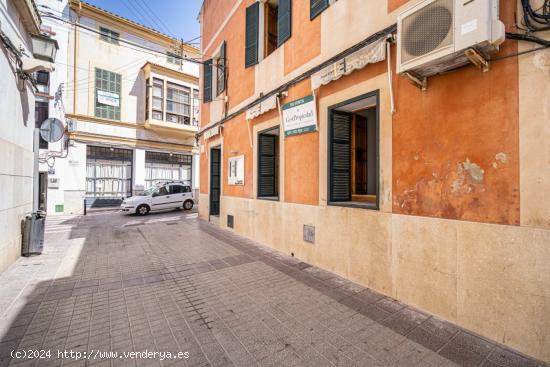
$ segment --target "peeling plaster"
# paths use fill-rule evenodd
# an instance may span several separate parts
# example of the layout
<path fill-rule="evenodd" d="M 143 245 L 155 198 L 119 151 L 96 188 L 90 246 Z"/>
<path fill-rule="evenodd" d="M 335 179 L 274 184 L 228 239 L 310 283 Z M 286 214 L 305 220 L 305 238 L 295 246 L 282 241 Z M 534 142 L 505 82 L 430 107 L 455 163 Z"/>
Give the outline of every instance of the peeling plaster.
<path fill-rule="evenodd" d="M 485 172 L 478 164 L 472 162 L 467 158 L 466 161 L 457 164 L 457 170 L 458 178 L 452 182 L 451 188 L 453 193 L 464 192 L 472 192 L 473 190 L 472 186 L 467 184 L 470 182 L 474 185 L 481 186 L 481 192 L 486 191 L 483 187 L 484 176 Z"/>
<path fill-rule="evenodd" d="M 508 158 L 506 153 L 500 152 L 497 155 L 496 153 L 495 160 L 497 161 L 504 164 L 507 163 Z"/>

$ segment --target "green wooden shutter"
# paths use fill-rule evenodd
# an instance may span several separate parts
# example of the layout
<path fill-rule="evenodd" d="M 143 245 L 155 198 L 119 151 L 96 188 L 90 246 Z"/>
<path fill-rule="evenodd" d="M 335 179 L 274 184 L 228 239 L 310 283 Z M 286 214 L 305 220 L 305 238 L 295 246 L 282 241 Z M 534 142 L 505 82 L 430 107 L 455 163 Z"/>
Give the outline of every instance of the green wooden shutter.
<path fill-rule="evenodd" d="M 217 68 L 217 76 L 218 74 L 217 83 L 217 95 L 221 94 L 225 89 L 226 87 L 226 68 L 225 70 L 226 64 L 226 42 L 224 41 L 221 46 L 220 51 L 220 56 Z"/>
<path fill-rule="evenodd" d="M 276 178 L 276 146 L 277 136 L 260 134 L 258 137 L 258 148 L 259 152 L 258 169 L 258 197 L 273 197 L 278 196 Z"/>
<path fill-rule="evenodd" d="M 259 2 L 256 2 L 250 6 L 246 10 L 246 26 L 245 57 L 245 67 L 249 67 L 254 65 L 258 63 L 258 48 L 259 26 Z"/>
<path fill-rule="evenodd" d="M 310 20 L 314 19 L 317 16 L 325 10 L 329 5 L 329 0 L 310 0 Z"/>
<path fill-rule="evenodd" d="M 350 201 L 352 197 L 351 186 L 351 142 L 352 114 L 343 112 L 333 111 L 331 115 L 330 146 L 330 201 L 335 202 Z"/>
<path fill-rule="evenodd" d="M 279 0 L 278 15 L 278 47 L 280 46 L 287 40 L 291 37 L 291 16 L 292 0 Z"/>
<path fill-rule="evenodd" d="M 203 99 L 204 103 L 206 103 L 211 102 L 212 98 L 212 59 L 208 59 L 210 60 L 205 61 L 203 65 Z"/>

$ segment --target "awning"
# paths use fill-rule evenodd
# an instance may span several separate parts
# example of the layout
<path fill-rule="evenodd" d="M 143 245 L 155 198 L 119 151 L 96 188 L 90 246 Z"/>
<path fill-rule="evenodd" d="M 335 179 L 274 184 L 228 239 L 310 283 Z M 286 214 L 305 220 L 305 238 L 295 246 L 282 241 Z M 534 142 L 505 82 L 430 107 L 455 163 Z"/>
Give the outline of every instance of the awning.
<path fill-rule="evenodd" d="M 343 58 L 324 68 L 311 76 L 312 89 L 314 90 L 333 81 L 338 79 L 344 75 L 348 75 L 355 71 L 363 68 L 367 65 L 376 63 L 385 60 L 386 56 L 386 38 L 382 38 Z"/>
<path fill-rule="evenodd" d="M 216 125 L 209 128 L 209 129 L 204 132 L 203 136 L 205 140 L 207 140 L 212 137 L 218 135 L 220 131 L 220 126 L 218 125 Z"/>
<path fill-rule="evenodd" d="M 278 94 L 274 94 L 266 99 L 248 109 L 246 112 L 246 120 L 251 120 L 259 116 L 264 113 L 277 108 L 277 102 Z"/>

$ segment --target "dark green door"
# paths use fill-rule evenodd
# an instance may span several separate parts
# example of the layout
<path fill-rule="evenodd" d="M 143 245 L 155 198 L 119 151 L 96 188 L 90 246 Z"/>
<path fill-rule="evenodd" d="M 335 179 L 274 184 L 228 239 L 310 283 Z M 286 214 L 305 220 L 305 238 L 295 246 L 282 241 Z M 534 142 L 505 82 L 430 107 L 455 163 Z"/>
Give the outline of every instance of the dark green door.
<path fill-rule="evenodd" d="M 212 148 L 210 154 L 210 215 L 220 215 L 220 192 L 221 182 L 220 178 L 221 168 L 221 150 L 218 148 Z"/>

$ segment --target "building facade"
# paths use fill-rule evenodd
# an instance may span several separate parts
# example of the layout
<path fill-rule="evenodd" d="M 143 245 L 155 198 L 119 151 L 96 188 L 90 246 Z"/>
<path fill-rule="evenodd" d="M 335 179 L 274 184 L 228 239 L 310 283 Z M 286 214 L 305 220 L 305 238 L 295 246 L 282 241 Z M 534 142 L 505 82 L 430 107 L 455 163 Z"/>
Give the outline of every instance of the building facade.
<path fill-rule="evenodd" d="M 0 152 L 2 159 L 0 166 L 0 184 L 2 188 L 0 196 L 0 272 L 4 270 L 21 255 L 21 222 L 33 209 L 33 181 L 34 159 L 33 147 L 35 123 L 34 108 L 36 90 L 31 83 L 33 55 L 31 36 L 40 34 L 41 20 L 33 0 L 1 0 L 0 5 L 0 47 L 2 51 L 0 55 L 0 115 L 3 121 L 0 125 Z"/>
<path fill-rule="evenodd" d="M 205 0 L 200 15 L 204 66 L 201 76 L 203 87 L 200 140 L 200 217 L 376 290 L 536 358 L 550 362 L 550 271 L 550 201 L 543 193 L 550 191 L 549 50 L 520 54 L 538 46 L 506 39 L 485 73 L 473 64 L 429 78 L 426 91 L 396 72 L 397 47 L 394 42 L 398 14 L 419 2 L 415 0 L 264 1 L 246 0 Z M 499 1 L 499 18 L 509 32 L 518 32 L 522 12 L 519 1 Z"/>
<path fill-rule="evenodd" d="M 171 37 L 81 1 L 39 0 L 39 8 L 49 29 L 60 37 L 61 50 L 56 70 L 49 78 L 49 98 L 44 116 L 55 117 L 63 121 L 67 127 L 67 138 L 43 148 L 41 152 L 41 173 L 47 188 L 42 194 L 44 208 L 49 215 L 82 213 L 85 205 L 89 208 L 118 206 L 124 198 L 138 193 L 162 180 L 180 180 L 198 189 L 198 157 L 195 146 L 195 134 L 198 130 L 199 112 L 198 61 L 198 50 Z"/>

